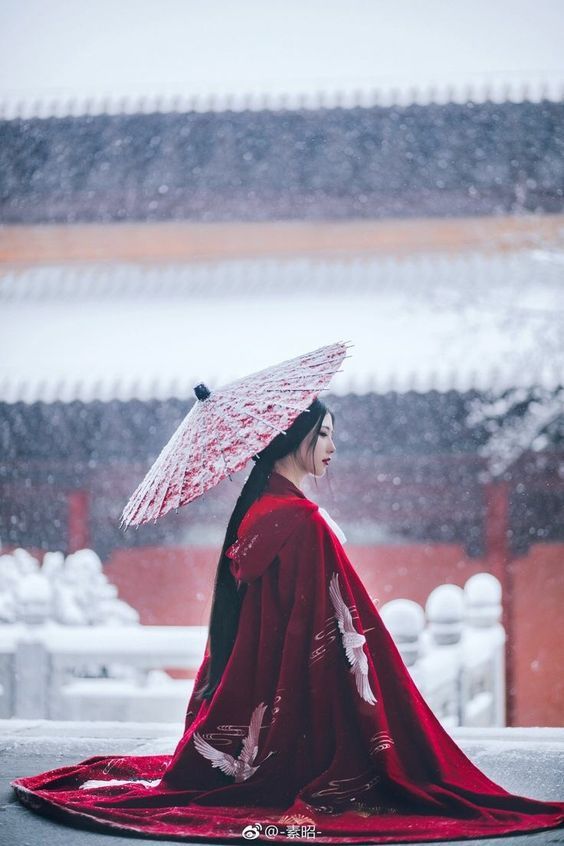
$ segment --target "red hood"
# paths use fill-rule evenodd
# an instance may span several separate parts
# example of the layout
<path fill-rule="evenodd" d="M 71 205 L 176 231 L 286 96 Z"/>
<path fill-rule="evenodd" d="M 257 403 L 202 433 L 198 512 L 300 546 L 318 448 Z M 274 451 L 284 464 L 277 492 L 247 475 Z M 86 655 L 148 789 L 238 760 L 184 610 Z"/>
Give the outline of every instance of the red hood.
<path fill-rule="evenodd" d="M 312 513 L 318 510 L 318 506 L 306 497 L 300 489 L 284 476 L 273 470 L 263 494 L 252 505 L 242 521 L 238 533 L 238 539 L 225 553 L 232 560 L 231 571 L 237 580 L 249 582 L 261 576 L 299 525 Z"/>

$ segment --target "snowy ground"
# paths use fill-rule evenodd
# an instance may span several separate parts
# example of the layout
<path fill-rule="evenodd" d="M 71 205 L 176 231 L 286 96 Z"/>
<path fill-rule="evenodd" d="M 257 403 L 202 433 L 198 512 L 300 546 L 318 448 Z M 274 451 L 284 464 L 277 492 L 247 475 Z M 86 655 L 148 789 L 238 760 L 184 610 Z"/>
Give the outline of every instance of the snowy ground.
<path fill-rule="evenodd" d="M 0 720 L 0 770 L 2 779 L 0 841 L 1 846 L 35 846 L 42 843 L 51 846 L 111 846 L 119 844 L 131 846 L 132 838 L 83 831 L 51 821 L 27 810 L 16 800 L 9 784 L 10 779 L 66 765 L 97 754 L 151 754 L 171 752 L 180 736 L 181 726 L 175 731 L 171 724 L 96 723 Z M 469 757 L 491 778 L 513 792 L 541 799 L 564 800 L 564 728 L 464 729 L 452 730 L 453 736 Z M 509 844 L 534 844 L 540 846 L 551 844 L 564 844 L 564 828 L 527 835 L 476 840 L 450 841 L 471 846 L 503 846 Z M 144 838 L 138 842 L 157 845 L 164 841 Z"/>

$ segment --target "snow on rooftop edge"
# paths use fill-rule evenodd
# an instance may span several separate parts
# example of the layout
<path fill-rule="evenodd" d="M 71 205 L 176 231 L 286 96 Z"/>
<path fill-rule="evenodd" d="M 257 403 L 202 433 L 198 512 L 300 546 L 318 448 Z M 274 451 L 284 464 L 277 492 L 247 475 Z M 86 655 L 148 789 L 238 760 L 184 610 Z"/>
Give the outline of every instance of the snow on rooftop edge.
<path fill-rule="evenodd" d="M 219 262 L 212 267 L 181 266 L 158 269 L 116 265 L 83 270 L 50 267 L 15 273 L 0 280 L 0 300 L 5 318 L 0 343 L 7 352 L 0 356 L 0 400 L 11 402 L 192 398 L 194 385 L 204 381 L 212 390 L 254 371 L 344 337 L 353 342 L 352 356 L 332 382 L 331 392 L 339 394 L 396 391 L 496 390 L 537 385 L 552 388 L 562 384 L 564 368 L 562 350 L 553 346 L 564 305 L 561 265 L 535 250 L 512 255 L 420 257 L 395 261 L 321 262 L 314 260 Z"/>
<path fill-rule="evenodd" d="M 231 296 L 256 298 L 300 294 L 323 296 L 343 291 L 356 296 L 402 290 L 405 296 L 428 296 L 447 285 L 450 299 L 455 293 L 458 300 L 471 288 L 482 288 L 489 296 L 493 289 L 512 288 L 516 291 L 550 288 L 563 289 L 564 249 L 532 248 L 501 252 L 478 251 L 417 253 L 398 256 L 385 254 L 330 258 L 314 256 L 239 258 L 223 258 L 205 261 L 148 263 L 122 262 L 118 261 L 76 264 L 47 264 L 13 269 L 0 276 L 0 304 L 28 302 L 44 307 L 58 302 L 111 301 L 143 298 L 153 301 L 214 299 Z"/>
<path fill-rule="evenodd" d="M 515 103 L 548 101 L 559 102 L 564 100 L 564 75 L 533 79 L 497 76 L 478 83 L 474 76 L 451 83 L 441 82 L 415 85 L 406 82 L 377 86 L 358 85 L 353 88 L 304 88 L 300 91 L 275 91 L 261 90 L 202 92 L 188 96 L 184 90 L 148 92 L 76 92 L 71 90 L 20 94 L 4 94 L 0 102 L 0 120 L 96 115 L 207 112 L 285 111 L 364 108 L 418 105 L 473 104 L 511 102 Z"/>

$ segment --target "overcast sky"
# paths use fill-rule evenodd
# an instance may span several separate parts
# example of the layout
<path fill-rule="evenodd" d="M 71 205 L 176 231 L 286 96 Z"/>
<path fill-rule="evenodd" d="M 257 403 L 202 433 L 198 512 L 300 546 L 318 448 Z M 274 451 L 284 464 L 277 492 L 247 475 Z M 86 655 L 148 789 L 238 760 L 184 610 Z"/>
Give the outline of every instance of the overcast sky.
<path fill-rule="evenodd" d="M 564 81 L 564 0 L 51 0 L 0 0 L 0 99 L 60 96 L 166 94 L 200 95 L 210 93 L 265 92 L 271 94 L 387 86 L 478 82 L 488 79 Z"/>

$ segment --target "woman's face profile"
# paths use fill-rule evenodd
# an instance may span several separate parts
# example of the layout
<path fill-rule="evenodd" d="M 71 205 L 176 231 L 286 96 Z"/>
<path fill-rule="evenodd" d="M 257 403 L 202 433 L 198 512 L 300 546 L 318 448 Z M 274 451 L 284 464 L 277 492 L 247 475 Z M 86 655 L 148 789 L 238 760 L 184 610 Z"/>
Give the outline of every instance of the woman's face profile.
<path fill-rule="evenodd" d="M 315 437 L 315 427 L 304 439 L 299 446 L 296 457 L 298 461 L 307 473 L 320 477 L 324 475 L 326 471 L 332 456 L 336 449 L 333 440 L 333 425 L 331 416 L 328 411 L 323 420 L 315 447 L 312 452 L 311 445 Z"/>

